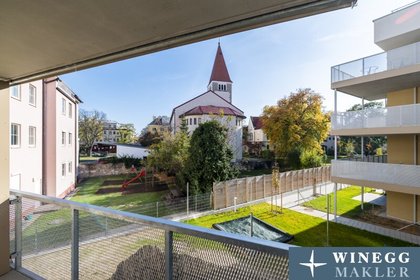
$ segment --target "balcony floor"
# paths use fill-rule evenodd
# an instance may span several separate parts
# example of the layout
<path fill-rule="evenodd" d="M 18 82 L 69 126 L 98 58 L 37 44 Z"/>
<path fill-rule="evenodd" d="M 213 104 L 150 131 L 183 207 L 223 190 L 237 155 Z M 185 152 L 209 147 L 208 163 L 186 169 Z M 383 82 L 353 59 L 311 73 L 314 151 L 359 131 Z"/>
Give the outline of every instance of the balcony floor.
<path fill-rule="evenodd" d="M 11 271 L 4 275 L 0 276 L 0 280 L 29 280 L 31 279 L 21 274 L 14 270 L 11 270 Z"/>

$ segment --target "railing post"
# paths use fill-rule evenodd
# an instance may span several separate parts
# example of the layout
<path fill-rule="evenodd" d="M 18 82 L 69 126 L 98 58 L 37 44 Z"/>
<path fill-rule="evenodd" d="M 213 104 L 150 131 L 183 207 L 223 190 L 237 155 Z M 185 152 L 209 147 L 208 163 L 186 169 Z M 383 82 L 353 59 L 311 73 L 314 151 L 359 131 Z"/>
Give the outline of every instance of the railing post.
<path fill-rule="evenodd" d="M 15 270 L 21 269 L 22 265 L 22 197 L 17 196 L 16 198 L 15 205 L 15 248 L 16 252 L 15 265 Z"/>
<path fill-rule="evenodd" d="M 75 209 L 72 209 L 72 225 L 71 246 L 71 279 L 74 280 L 78 280 L 79 278 L 79 210 Z"/>
<path fill-rule="evenodd" d="M 165 279 L 168 280 L 172 280 L 173 278 L 173 232 L 166 229 L 165 234 Z"/>

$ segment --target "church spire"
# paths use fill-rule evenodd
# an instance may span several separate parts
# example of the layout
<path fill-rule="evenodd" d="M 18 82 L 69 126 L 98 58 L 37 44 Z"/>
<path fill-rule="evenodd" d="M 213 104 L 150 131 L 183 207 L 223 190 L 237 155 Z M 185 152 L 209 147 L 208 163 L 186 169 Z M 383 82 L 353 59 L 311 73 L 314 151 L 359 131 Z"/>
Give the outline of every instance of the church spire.
<path fill-rule="evenodd" d="M 212 90 L 213 91 L 228 102 L 232 103 L 232 82 L 229 75 L 224 58 L 222 50 L 220 46 L 220 42 L 219 40 L 215 59 L 214 62 L 213 67 L 208 86 L 208 90 Z"/>
<path fill-rule="evenodd" d="M 214 62 L 212 72 L 210 77 L 209 84 L 213 81 L 227 82 L 232 83 L 226 65 L 221 47 L 220 46 L 220 42 L 219 40 L 215 59 Z"/>

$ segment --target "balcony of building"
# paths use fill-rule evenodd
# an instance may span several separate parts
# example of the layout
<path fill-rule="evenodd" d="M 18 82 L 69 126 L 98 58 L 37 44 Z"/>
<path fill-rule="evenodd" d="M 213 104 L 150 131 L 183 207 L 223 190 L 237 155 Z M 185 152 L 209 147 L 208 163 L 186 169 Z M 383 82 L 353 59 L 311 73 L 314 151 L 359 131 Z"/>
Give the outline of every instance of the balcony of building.
<path fill-rule="evenodd" d="M 420 42 L 416 42 L 408 45 L 377 54 L 331 67 L 331 88 L 351 95 L 369 100 L 374 100 L 386 98 L 386 93 L 403 89 L 415 87 L 419 85 L 420 75 Z"/>
<path fill-rule="evenodd" d="M 371 108 L 358 111 L 340 112 L 331 116 L 332 127 L 331 131 L 331 135 L 352 136 L 387 135 L 396 134 L 420 134 L 420 104 L 411 104 L 409 105 L 395 106 L 383 108 Z"/>
<path fill-rule="evenodd" d="M 10 250 L 11 262 L 16 271 L 33 279 L 257 279 L 288 279 L 288 257 L 289 249 L 292 245 L 248 237 L 157 218 L 59 199 L 17 191 L 11 191 L 10 218 Z"/>
<path fill-rule="evenodd" d="M 341 160 L 332 160 L 332 172 L 331 177 L 333 182 L 340 183 L 377 188 L 389 191 L 400 192 L 420 195 L 420 166 L 415 165 L 380 163 L 359 161 Z"/>

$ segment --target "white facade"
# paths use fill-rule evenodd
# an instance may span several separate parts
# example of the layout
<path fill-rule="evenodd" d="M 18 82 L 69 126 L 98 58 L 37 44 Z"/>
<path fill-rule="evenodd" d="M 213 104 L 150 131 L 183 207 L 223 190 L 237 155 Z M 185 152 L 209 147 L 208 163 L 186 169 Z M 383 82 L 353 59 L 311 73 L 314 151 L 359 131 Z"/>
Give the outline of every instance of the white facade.
<path fill-rule="evenodd" d="M 76 172 L 78 164 L 78 104 L 80 100 L 75 96 L 67 86 L 58 79 L 39 80 L 10 88 L 10 188 L 52 196 L 64 196 L 68 190 L 74 188 L 76 183 Z"/>
<path fill-rule="evenodd" d="M 121 137 L 120 136 L 119 125 L 117 122 L 107 121 L 106 121 L 103 126 L 103 138 L 99 141 L 102 142 L 115 143 L 119 142 Z"/>
<path fill-rule="evenodd" d="M 24 84 L 16 86 L 10 88 L 10 119 L 11 133 L 15 131 L 14 135 L 18 135 L 14 138 L 11 134 L 10 141 L 10 188 L 41 194 L 42 192 L 42 154 L 43 150 L 42 139 L 42 125 L 43 127 L 42 114 L 43 99 L 42 92 L 42 81 L 36 81 L 28 84 Z"/>
<path fill-rule="evenodd" d="M 150 151 L 146 148 L 134 145 L 124 144 L 118 144 L 116 145 L 117 157 L 122 157 L 127 156 L 137 158 L 143 158 L 148 156 Z"/>
<path fill-rule="evenodd" d="M 258 143 L 262 142 L 266 145 L 268 141 L 267 137 L 262 128 L 255 128 L 253 123 L 252 120 L 252 116 L 249 121 L 248 128 L 248 140 L 252 143 Z"/>

